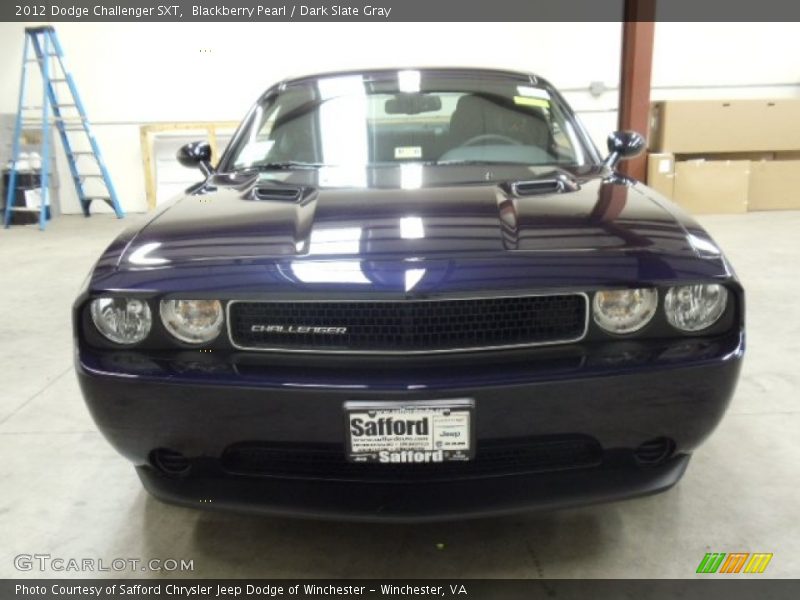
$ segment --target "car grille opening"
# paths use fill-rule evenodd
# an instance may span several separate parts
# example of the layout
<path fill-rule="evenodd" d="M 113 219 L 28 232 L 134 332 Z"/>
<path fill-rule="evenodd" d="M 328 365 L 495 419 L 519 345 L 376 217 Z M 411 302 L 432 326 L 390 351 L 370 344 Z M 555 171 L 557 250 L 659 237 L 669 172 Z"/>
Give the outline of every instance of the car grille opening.
<path fill-rule="evenodd" d="M 222 455 L 221 464 L 223 470 L 231 474 L 291 478 L 364 481 L 377 480 L 412 481 L 475 478 L 594 467 L 602 462 L 602 449 L 597 441 L 587 436 L 574 435 L 545 438 L 518 438 L 507 440 L 491 440 L 479 442 L 474 460 L 463 462 L 408 464 L 352 463 L 346 460 L 343 446 L 334 444 L 303 445 L 288 443 L 245 442 L 229 446 Z"/>
<path fill-rule="evenodd" d="M 377 301 L 231 302 L 229 306 L 229 328 L 232 342 L 238 347 L 248 349 L 284 349 L 308 351 L 393 352 L 434 352 L 521 346 L 577 341 L 585 335 L 588 308 L 585 294 L 568 294 L 472 299 Z"/>

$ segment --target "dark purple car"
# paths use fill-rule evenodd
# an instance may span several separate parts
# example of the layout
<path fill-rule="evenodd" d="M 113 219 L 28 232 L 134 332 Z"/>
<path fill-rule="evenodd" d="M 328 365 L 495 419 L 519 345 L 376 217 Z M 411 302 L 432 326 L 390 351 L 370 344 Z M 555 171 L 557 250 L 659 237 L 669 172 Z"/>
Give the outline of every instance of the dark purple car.
<path fill-rule="evenodd" d="M 96 423 L 115 448 L 133 462 L 146 488 L 158 498 L 187 505 L 354 519 L 418 519 L 450 518 L 605 501 L 666 490 L 679 480 L 692 454 L 720 421 L 735 388 L 744 349 L 744 291 L 717 245 L 695 221 L 650 188 L 613 172 L 616 161 L 642 151 L 642 136 L 624 131 L 609 136 L 609 157 L 602 159 L 561 95 L 545 81 L 531 74 L 481 69 L 419 69 L 337 73 L 287 80 L 267 90 L 251 110 L 214 169 L 207 144 L 189 144 L 178 155 L 184 165 L 201 167 L 206 177 L 139 227 L 122 234 L 103 254 L 73 308 L 80 385 Z"/>

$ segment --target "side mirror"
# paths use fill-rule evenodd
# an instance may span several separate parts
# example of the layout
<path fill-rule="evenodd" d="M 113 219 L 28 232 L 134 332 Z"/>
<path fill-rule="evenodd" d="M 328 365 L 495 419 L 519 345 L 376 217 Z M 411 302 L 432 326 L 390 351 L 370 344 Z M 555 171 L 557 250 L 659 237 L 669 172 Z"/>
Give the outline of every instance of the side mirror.
<path fill-rule="evenodd" d="M 603 162 L 604 166 L 613 169 L 619 161 L 631 158 L 637 156 L 644 150 L 646 143 L 645 138 L 640 134 L 634 131 L 617 131 L 610 134 L 607 139 L 607 145 L 609 153 Z"/>
<path fill-rule="evenodd" d="M 206 142 L 199 141 L 186 144 L 179 149 L 176 156 L 179 163 L 183 166 L 190 168 L 199 168 L 207 178 L 213 173 L 213 169 L 211 165 L 211 146 Z"/>

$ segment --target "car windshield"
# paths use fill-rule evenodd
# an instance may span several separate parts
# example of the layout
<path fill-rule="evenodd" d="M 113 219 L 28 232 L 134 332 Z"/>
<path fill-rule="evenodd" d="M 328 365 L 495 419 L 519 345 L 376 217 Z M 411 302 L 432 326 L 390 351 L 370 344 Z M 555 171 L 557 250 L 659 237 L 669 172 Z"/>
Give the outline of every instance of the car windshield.
<path fill-rule="evenodd" d="M 436 75 L 422 71 L 398 71 L 397 76 L 374 81 L 361 75 L 330 76 L 288 84 L 263 99 L 252 110 L 224 160 L 223 170 L 310 168 L 321 166 L 371 166 L 409 163 L 444 164 L 505 163 L 532 165 L 582 165 L 589 161 L 582 135 L 557 99 L 545 88 L 511 77 L 460 77 Z"/>

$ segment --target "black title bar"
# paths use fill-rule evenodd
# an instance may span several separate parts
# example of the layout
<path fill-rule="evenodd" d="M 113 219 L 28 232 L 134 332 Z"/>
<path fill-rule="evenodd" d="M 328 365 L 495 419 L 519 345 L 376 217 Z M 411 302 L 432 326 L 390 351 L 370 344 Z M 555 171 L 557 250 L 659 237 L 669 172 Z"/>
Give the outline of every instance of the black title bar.
<path fill-rule="evenodd" d="M 3 0 L 0 4 L 0 20 L 62 22 L 66 21 L 109 22 L 121 21 L 164 22 L 220 21 L 241 22 L 338 22 L 342 21 L 381 22 L 460 22 L 512 21 L 535 22 L 572 21 L 616 22 L 622 20 L 624 0 L 335 0 L 321 0 L 300 3 L 276 0 L 161 0 L 71 0 L 42 2 L 35 0 Z M 655 1 L 655 19 L 659 21 L 800 21 L 800 2 L 789 0 L 631 0 L 646 6 Z M 641 14 L 651 14 L 646 9 Z"/>
<path fill-rule="evenodd" d="M 149 580 L 137 579 L 58 579 L 0 580 L 0 596 L 3 600 L 24 599 L 82 600 L 87 599 L 113 600 L 137 598 L 141 600 L 169 599 L 198 600 L 264 600 L 278 598 L 294 598 L 307 600 L 358 599 L 388 599 L 413 598 L 418 600 L 447 599 L 482 600 L 538 599 L 579 600 L 619 600 L 625 598 L 644 600 L 754 600 L 758 599 L 787 600 L 800 597 L 800 581 L 781 579 L 760 579 L 756 576 L 725 578 L 712 575 L 705 578 L 682 580 L 546 580 L 542 579 L 520 580 L 435 579 L 425 580 L 372 580 L 366 579 L 344 580 L 236 580 L 200 579 Z"/>

